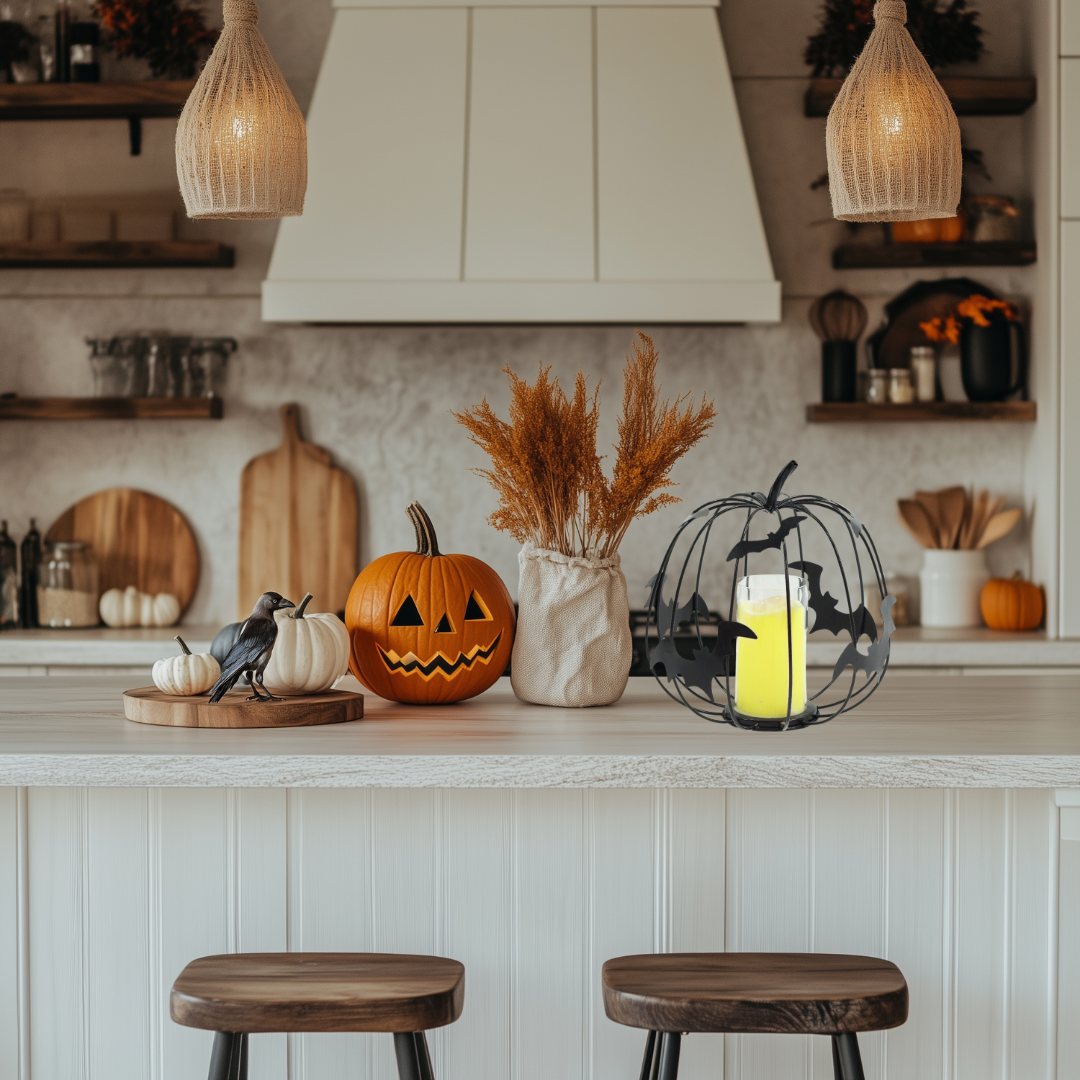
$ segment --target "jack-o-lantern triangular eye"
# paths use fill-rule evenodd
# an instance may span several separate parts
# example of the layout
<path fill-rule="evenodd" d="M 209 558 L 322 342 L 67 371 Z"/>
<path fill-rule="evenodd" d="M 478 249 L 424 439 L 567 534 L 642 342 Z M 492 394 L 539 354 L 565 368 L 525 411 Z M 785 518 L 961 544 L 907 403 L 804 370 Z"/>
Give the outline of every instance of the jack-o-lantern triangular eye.
<path fill-rule="evenodd" d="M 416 626 L 423 626 L 424 623 L 416 604 L 411 595 L 408 595 L 391 622 L 391 626 L 395 627 Z"/>
<path fill-rule="evenodd" d="M 491 621 L 492 617 L 482 599 L 473 591 L 470 595 L 466 608 L 464 616 L 464 621 Z"/>
<path fill-rule="evenodd" d="M 454 632 L 447 613 L 444 613 L 435 630 L 434 633 L 438 634 L 443 633 L 452 633 Z"/>

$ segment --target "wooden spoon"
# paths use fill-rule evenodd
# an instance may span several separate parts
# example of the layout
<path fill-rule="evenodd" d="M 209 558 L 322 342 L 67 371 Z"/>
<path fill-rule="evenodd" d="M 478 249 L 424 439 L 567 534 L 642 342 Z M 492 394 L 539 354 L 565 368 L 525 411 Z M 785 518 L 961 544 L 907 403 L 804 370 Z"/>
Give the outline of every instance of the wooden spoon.
<path fill-rule="evenodd" d="M 1020 519 L 1022 512 L 1018 507 L 1006 511 L 994 514 L 989 520 L 977 544 L 977 549 L 982 549 L 1006 535 L 1016 524 Z"/>
<path fill-rule="evenodd" d="M 989 496 L 988 491 L 984 489 L 973 504 L 966 527 L 962 531 L 960 541 L 960 548 L 966 550 L 973 550 L 986 521 Z"/>
<path fill-rule="evenodd" d="M 974 535 L 973 540 L 973 548 L 978 548 L 979 541 L 989 522 L 992 518 L 1002 511 L 1005 500 L 1005 496 L 999 496 L 994 502 L 986 507 L 978 530 Z"/>
<path fill-rule="evenodd" d="M 938 548 L 937 533 L 924 506 L 920 503 L 911 499 L 899 499 L 898 508 L 901 519 L 915 539 L 925 548 Z"/>
<path fill-rule="evenodd" d="M 937 494 L 941 517 L 941 547 L 950 550 L 956 547 L 964 515 L 967 498 L 965 489 L 961 485 L 940 490 Z"/>
<path fill-rule="evenodd" d="M 937 492 L 916 491 L 915 499 L 922 507 L 925 512 L 935 537 L 934 548 L 941 548 L 941 518 Z"/>

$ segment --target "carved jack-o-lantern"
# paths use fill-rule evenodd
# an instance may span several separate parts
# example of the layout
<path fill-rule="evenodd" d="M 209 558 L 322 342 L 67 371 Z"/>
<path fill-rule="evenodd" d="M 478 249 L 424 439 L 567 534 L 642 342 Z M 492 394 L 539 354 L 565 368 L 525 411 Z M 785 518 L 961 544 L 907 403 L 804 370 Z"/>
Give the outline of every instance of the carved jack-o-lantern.
<path fill-rule="evenodd" d="M 420 504 L 413 502 L 407 511 L 417 533 L 417 551 L 388 554 L 370 563 L 357 578 L 348 597 L 345 620 L 351 639 L 350 670 L 367 688 L 387 699 L 419 704 L 449 703 L 473 696 L 489 688 L 505 670 L 511 653 L 515 622 L 513 603 L 503 582 L 494 570 L 473 556 L 440 554 L 433 525 Z"/>

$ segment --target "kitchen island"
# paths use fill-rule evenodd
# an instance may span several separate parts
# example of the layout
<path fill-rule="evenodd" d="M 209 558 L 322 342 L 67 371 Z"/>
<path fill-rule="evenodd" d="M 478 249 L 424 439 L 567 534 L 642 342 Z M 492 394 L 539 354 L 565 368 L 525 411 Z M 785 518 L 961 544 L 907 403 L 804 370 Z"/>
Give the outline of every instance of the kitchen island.
<path fill-rule="evenodd" d="M 598 988 L 601 962 L 618 953 L 660 950 L 805 950 L 873 953 L 895 960 L 909 979 L 913 1009 L 907 1026 L 861 1039 L 869 1077 L 1068 1077 L 1080 1074 L 1080 1045 L 1073 1020 L 1080 1008 L 1080 939 L 1069 916 L 1080 900 L 1080 676 L 896 676 L 861 709 L 819 728 L 779 735 L 746 733 L 701 721 L 666 698 L 652 680 L 634 680 L 618 706 L 578 712 L 523 706 L 505 683 L 472 702 L 438 709 L 403 708 L 367 695 L 364 721 L 318 728 L 234 731 L 151 728 L 124 721 L 119 698 L 130 678 L 9 678 L 0 695 L 0 965 L 0 1075 L 29 1080 L 179 1080 L 206 1074 L 210 1037 L 168 1021 L 168 987 L 184 964 L 197 955 L 228 950 L 363 950 L 437 952 L 463 960 L 467 968 L 465 1015 L 431 1039 L 438 1078 L 623 1078 L 637 1075 L 643 1039 L 605 1019 Z M 266 1036 L 252 1039 L 252 1077 L 298 1080 L 391 1076 L 393 1050 L 386 1036 Z M 684 1041 L 684 1078 L 828 1076 L 828 1039 L 695 1036 Z"/>

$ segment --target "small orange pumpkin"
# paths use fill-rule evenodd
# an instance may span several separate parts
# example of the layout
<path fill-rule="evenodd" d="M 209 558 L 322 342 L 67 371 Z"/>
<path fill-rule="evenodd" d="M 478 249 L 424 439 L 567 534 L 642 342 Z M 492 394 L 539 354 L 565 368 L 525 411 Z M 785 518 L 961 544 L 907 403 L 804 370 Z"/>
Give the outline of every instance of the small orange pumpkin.
<path fill-rule="evenodd" d="M 991 579 L 983 588 L 980 600 L 982 616 L 988 627 L 998 630 L 1025 631 L 1036 629 L 1042 622 L 1044 607 L 1042 590 L 1034 583 L 1022 580 L 1018 570 L 1012 579 Z"/>
<path fill-rule="evenodd" d="M 351 640 L 350 669 L 362 684 L 385 699 L 418 704 L 448 703 L 472 697 L 489 688 L 503 674 L 511 654 L 515 624 L 514 604 L 500 576 L 482 561 L 467 555 L 440 553 L 432 521 L 416 501 L 406 509 L 417 535 L 417 552 L 391 553 L 373 561 L 359 574 L 349 594 L 344 618 Z"/>

